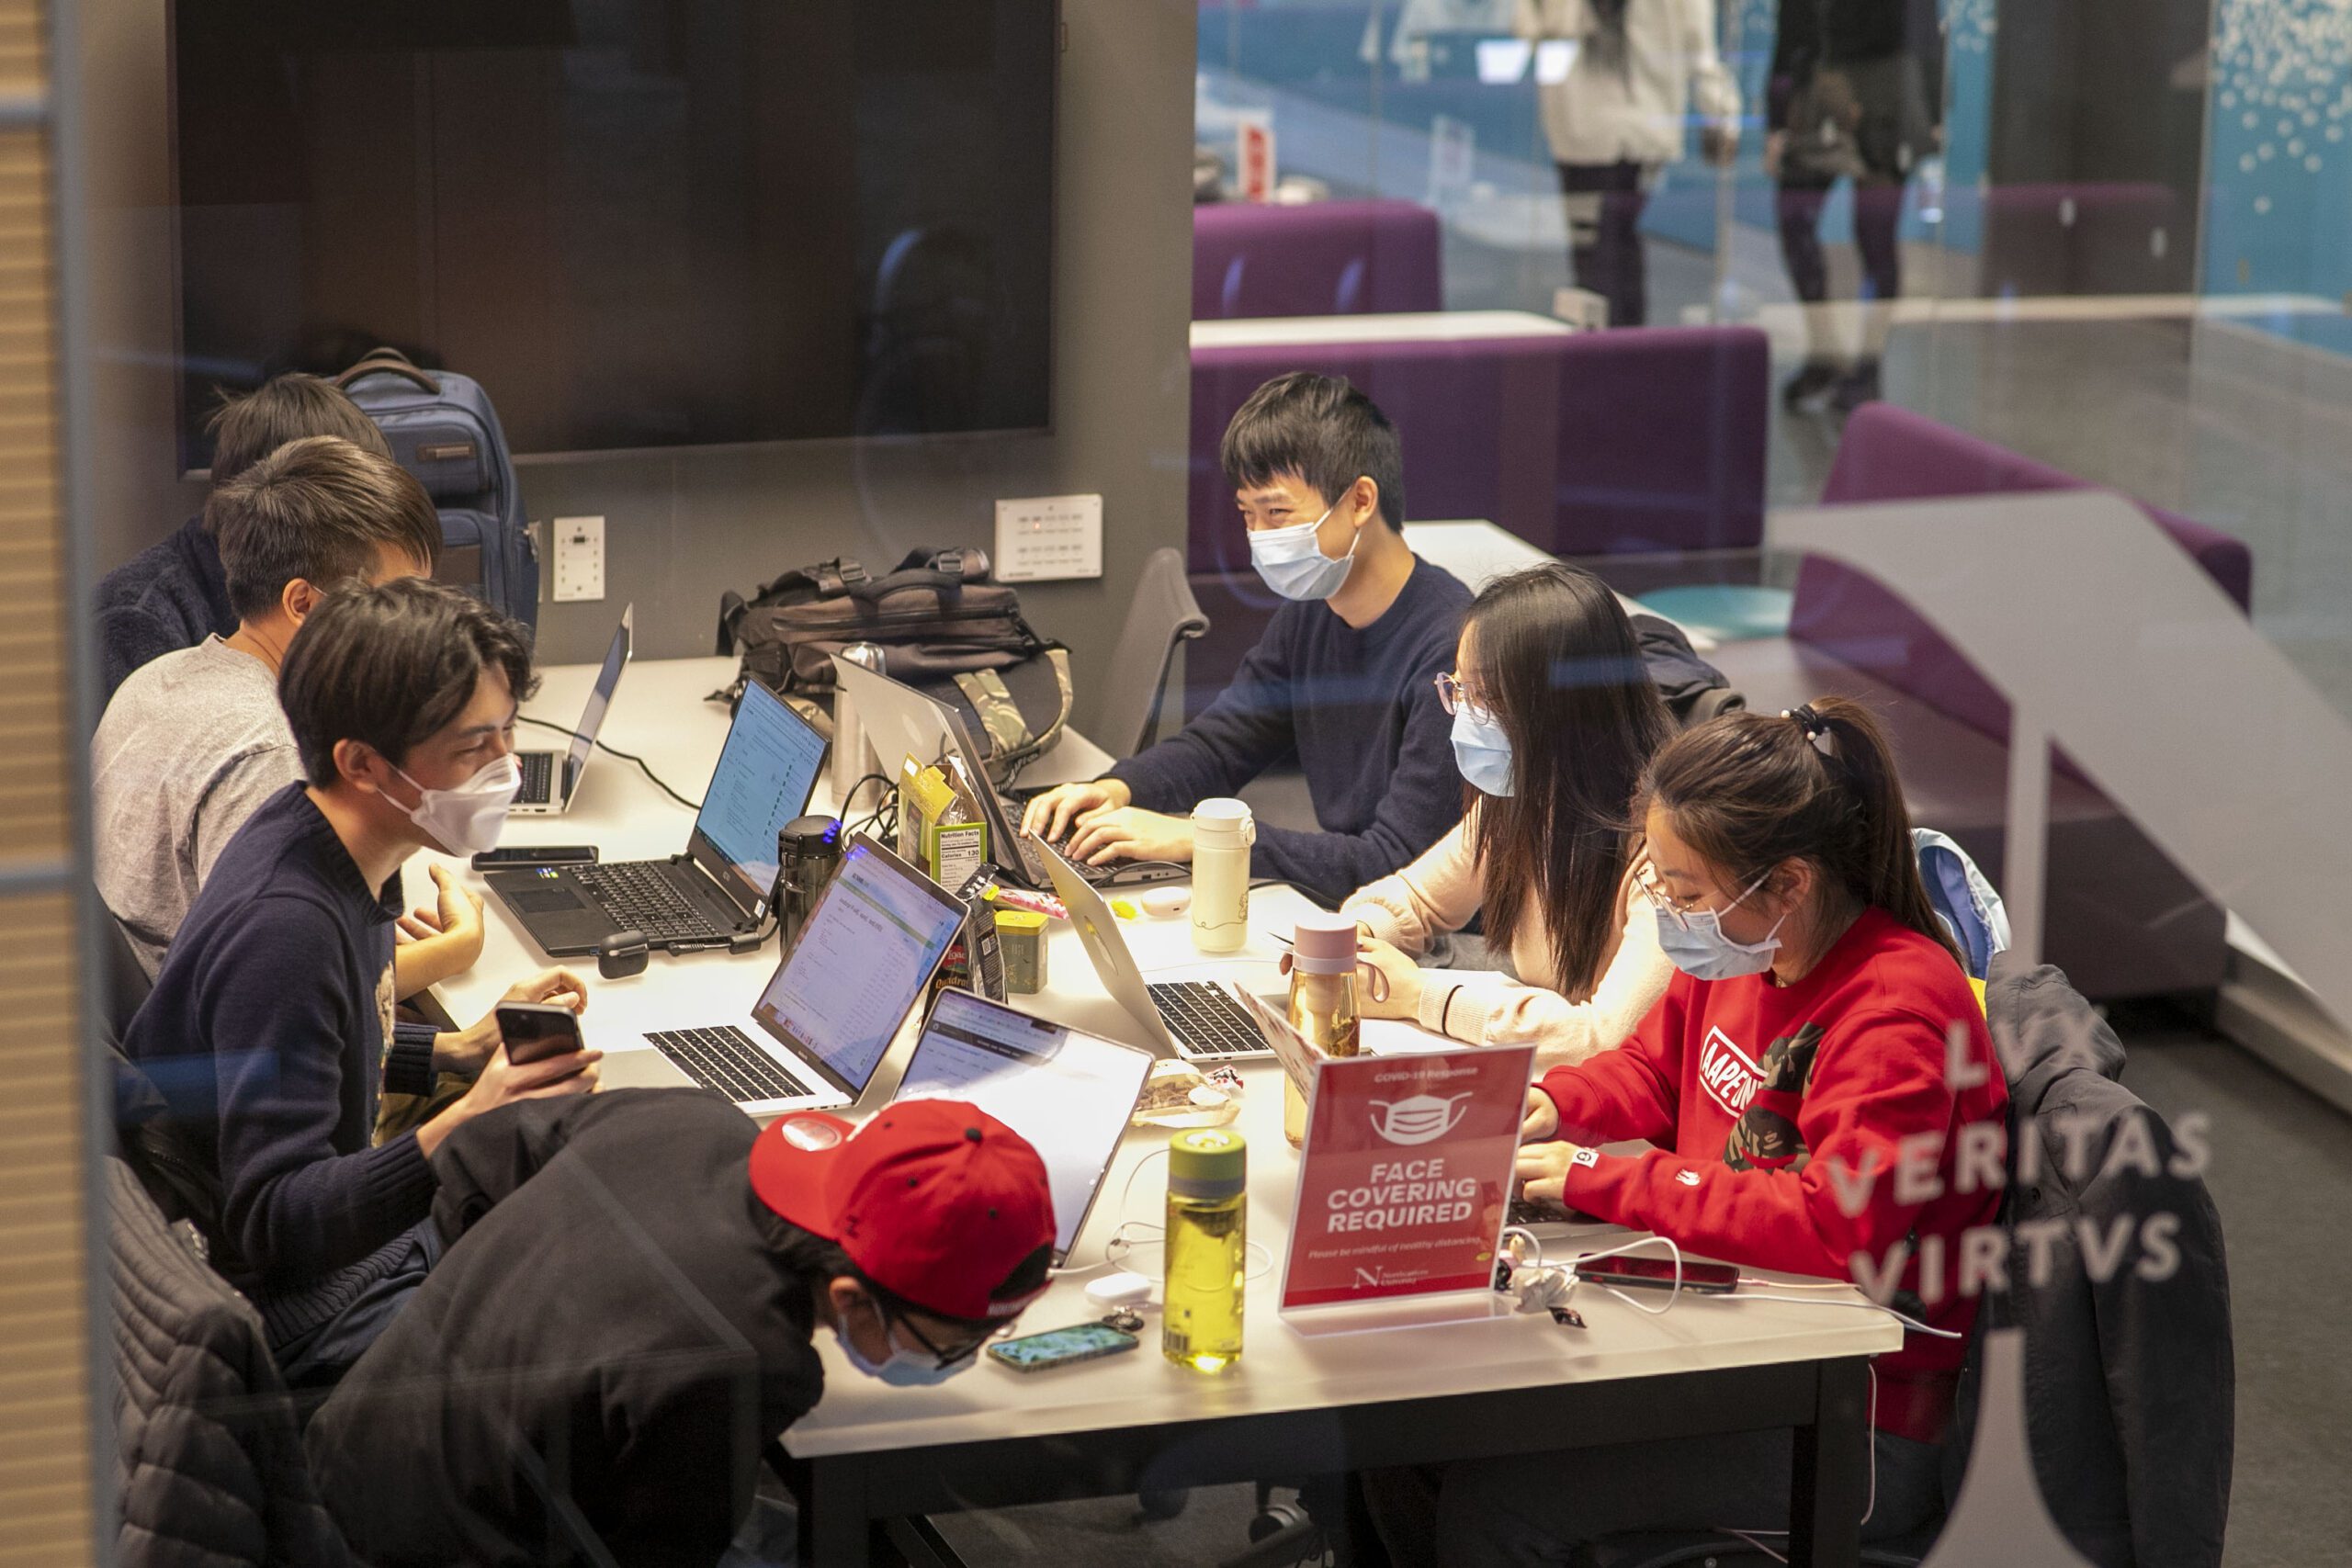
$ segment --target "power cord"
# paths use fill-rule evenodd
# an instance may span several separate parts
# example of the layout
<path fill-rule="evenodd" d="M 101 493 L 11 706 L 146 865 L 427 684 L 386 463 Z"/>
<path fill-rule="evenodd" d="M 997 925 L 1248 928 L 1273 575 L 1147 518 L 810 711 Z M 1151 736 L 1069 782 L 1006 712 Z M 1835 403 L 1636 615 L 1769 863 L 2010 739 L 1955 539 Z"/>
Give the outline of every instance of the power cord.
<path fill-rule="evenodd" d="M 660 778 L 642 756 L 620 750 L 599 739 L 591 742 L 594 747 L 617 759 L 635 764 L 655 786 L 675 802 L 698 814 L 701 809 L 702 802 L 688 799 Z M 579 732 L 568 727 L 531 716 L 517 716 L 518 721 L 558 732 L 576 739 L 581 738 Z"/>

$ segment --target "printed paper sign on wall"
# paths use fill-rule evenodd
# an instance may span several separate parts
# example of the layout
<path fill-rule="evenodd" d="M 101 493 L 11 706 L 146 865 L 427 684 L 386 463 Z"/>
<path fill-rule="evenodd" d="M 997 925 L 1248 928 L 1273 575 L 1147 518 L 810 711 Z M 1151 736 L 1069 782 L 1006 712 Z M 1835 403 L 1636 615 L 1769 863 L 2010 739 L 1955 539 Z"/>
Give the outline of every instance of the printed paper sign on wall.
<path fill-rule="evenodd" d="M 1324 1061 L 1318 1066 L 1302 1156 L 1282 1306 L 1287 1309 L 1487 1289 L 1510 1191 L 1532 1047 L 1514 1047 Z"/>

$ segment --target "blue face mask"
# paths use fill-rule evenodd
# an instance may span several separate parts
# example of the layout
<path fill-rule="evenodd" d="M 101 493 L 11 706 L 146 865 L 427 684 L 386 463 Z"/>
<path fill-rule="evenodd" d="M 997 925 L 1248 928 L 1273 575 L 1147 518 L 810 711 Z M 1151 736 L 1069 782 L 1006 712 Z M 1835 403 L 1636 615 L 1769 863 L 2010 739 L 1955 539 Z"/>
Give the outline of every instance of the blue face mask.
<path fill-rule="evenodd" d="M 1513 794 L 1511 747 L 1499 721 L 1491 716 L 1480 716 L 1465 704 L 1454 714 L 1450 739 L 1461 774 L 1472 786 L 1490 796 L 1508 797 Z"/>
<path fill-rule="evenodd" d="M 910 1351 L 898 1345 L 895 1331 L 885 1315 L 886 1342 L 890 1346 L 891 1355 L 879 1364 L 864 1356 L 850 1335 L 836 1328 L 836 1339 L 846 1359 L 857 1371 L 896 1388 L 937 1386 L 972 1365 L 970 1358 L 951 1365 L 942 1365 L 935 1357 L 924 1352 Z"/>
<path fill-rule="evenodd" d="M 1679 913 L 1660 904 L 1656 909 L 1659 946 L 1677 968 L 1694 978 L 1708 982 L 1760 974 L 1769 969 L 1781 943 L 1777 934 L 1786 918 L 1785 914 L 1758 942 L 1743 944 L 1730 940 L 1720 929 L 1720 912 L 1713 910 Z M 1764 881 L 1761 876 L 1725 908 L 1735 908 Z"/>
<path fill-rule="evenodd" d="M 1351 570 L 1354 544 L 1351 540 L 1348 556 L 1335 560 L 1321 554 L 1317 539 L 1317 529 L 1336 507 L 1336 502 L 1313 522 L 1283 528 L 1251 531 L 1249 536 L 1252 565 L 1268 587 L 1285 599 L 1303 602 L 1326 600 L 1341 586 Z"/>

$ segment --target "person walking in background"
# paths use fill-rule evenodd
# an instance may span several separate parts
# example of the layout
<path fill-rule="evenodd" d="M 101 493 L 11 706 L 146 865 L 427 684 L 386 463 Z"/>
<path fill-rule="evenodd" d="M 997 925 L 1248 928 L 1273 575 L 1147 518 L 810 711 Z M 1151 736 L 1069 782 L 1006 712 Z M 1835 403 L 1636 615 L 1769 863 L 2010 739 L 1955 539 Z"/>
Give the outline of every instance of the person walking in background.
<path fill-rule="evenodd" d="M 1780 0 L 1768 97 L 1765 169 L 1777 182 L 1778 225 L 1784 261 L 1796 296 L 1806 307 L 1807 358 L 1783 388 L 1783 403 L 1793 412 L 1824 398 L 1843 413 L 1880 396 L 1881 361 L 1901 286 L 1900 221 L 1907 182 L 1918 164 L 1942 146 L 1943 40 L 1934 0 Z M 1817 229 L 1830 190 L 1840 178 L 1853 181 L 1854 231 L 1863 272 L 1860 354 L 1849 364 L 1827 301 L 1827 273 Z"/>
<path fill-rule="evenodd" d="M 1715 0 L 1516 0 L 1515 31 L 1531 40 L 1567 40 L 1576 46 L 1564 77 L 1541 88 L 1540 107 L 1545 133 L 1559 169 L 1576 285 L 1607 300 L 1610 326 L 1638 326 L 1646 322 L 1647 304 L 1640 220 L 1661 167 L 1683 155 L 1685 126 L 1696 102 L 1703 155 L 1715 164 L 1728 164 L 1736 148 L 1740 94 L 1717 49 Z"/>

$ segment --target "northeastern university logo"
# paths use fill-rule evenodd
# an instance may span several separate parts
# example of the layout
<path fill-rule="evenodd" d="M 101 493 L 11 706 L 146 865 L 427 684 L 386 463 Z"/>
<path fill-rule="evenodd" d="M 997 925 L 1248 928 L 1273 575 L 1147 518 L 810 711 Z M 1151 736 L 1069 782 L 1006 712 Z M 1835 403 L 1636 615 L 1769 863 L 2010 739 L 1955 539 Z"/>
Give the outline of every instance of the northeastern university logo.
<path fill-rule="evenodd" d="M 1744 1113 L 1764 1077 L 1760 1067 L 1717 1027 L 1711 1029 L 1703 1043 L 1701 1065 L 1702 1082 L 1708 1094 L 1735 1120 Z"/>

